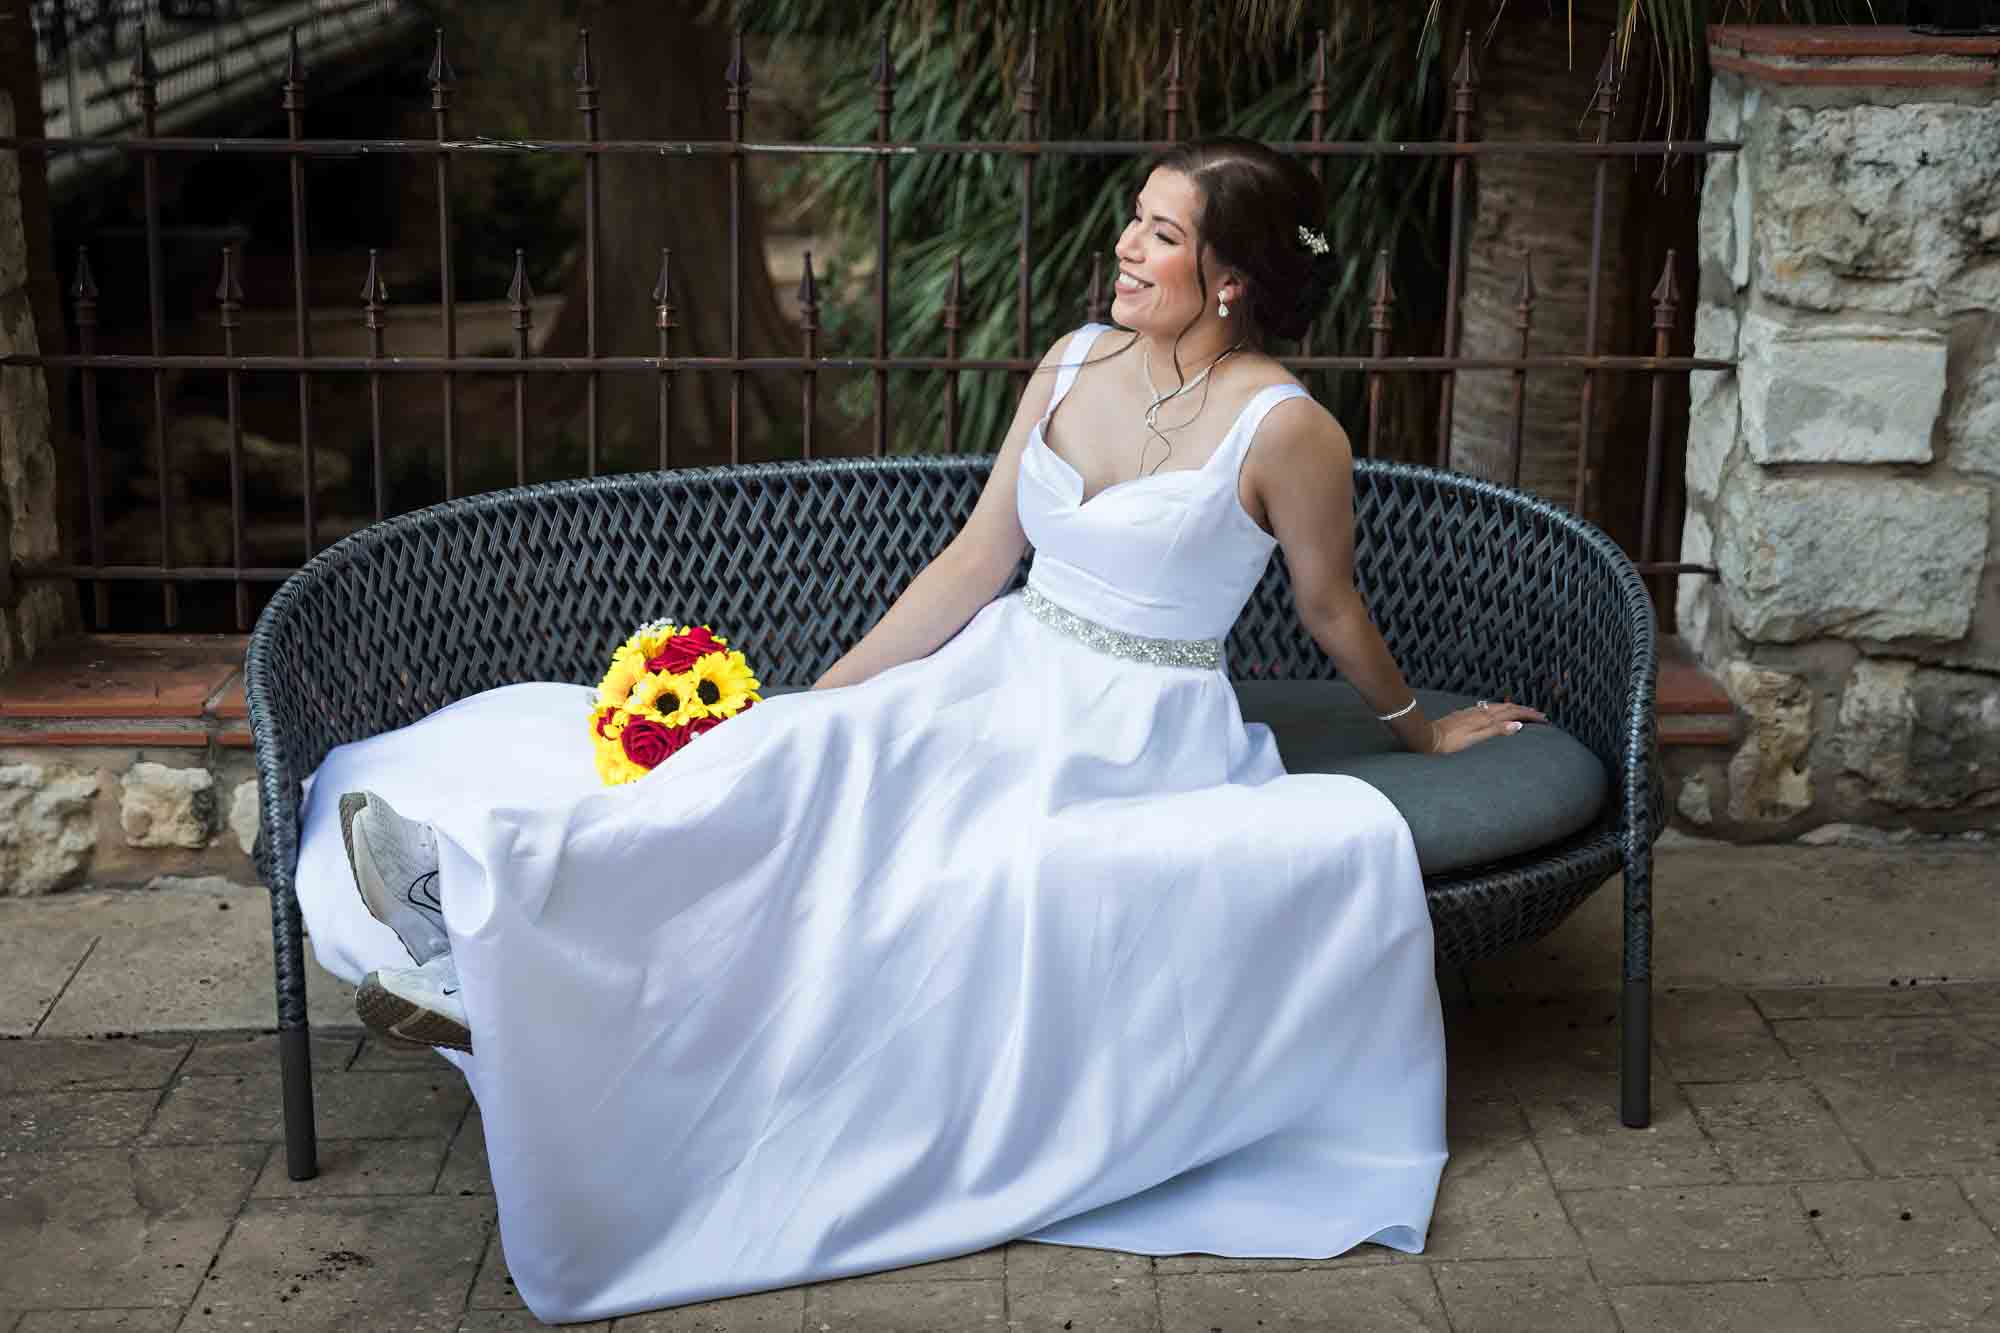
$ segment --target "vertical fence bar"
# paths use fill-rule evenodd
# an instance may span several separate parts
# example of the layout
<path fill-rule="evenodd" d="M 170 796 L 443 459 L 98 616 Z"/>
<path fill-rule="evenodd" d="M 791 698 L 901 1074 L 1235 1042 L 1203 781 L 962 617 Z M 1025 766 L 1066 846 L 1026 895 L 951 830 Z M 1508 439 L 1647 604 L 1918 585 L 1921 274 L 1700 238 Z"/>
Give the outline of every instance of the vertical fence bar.
<path fill-rule="evenodd" d="M 306 195 L 303 154 L 293 153 L 287 155 L 289 168 L 296 352 L 301 359 L 312 355 L 306 289 Z M 311 373 L 302 369 L 297 377 L 304 492 L 304 557 L 309 560 L 317 550 L 316 509 L 316 463 L 312 436 Z M 289 33 L 289 55 L 282 96 L 290 141 L 297 142 L 302 138 L 305 103 L 304 71 L 299 56 L 298 31 L 295 26 Z"/>
<path fill-rule="evenodd" d="M 105 562 L 103 503 L 96 370 L 88 360 L 79 368 L 84 431 L 84 465 L 91 565 L 101 570 Z M 95 355 L 97 289 L 85 249 L 80 245 L 72 289 L 80 352 L 86 359 Z M 109 585 L 101 578 L 93 581 L 94 627 L 101 631 L 109 628 Z"/>
<path fill-rule="evenodd" d="M 586 356 L 593 359 L 599 355 L 599 155 L 593 150 L 587 150 L 583 157 Z M 578 54 L 575 69 L 577 108 L 581 115 L 585 140 L 594 144 L 599 136 L 599 99 L 591 55 L 589 28 L 581 27 L 578 34 Z M 594 369 L 586 372 L 587 431 L 586 440 L 586 467 L 589 477 L 599 474 L 601 374 Z"/>
<path fill-rule="evenodd" d="M 816 370 L 814 364 L 818 356 L 819 302 L 811 252 L 807 249 L 804 253 L 803 272 L 797 291 L 801 314 L 801 327 L 803 339 L 803 355 L 807 363 L 802 375 L 802 457 L 810 460 L 814 455 L 814 429 L 816 413 Z M 880 389 L 878 381 L 878 410 L 880 402 Z"/>
<path fill-rule="evenodd" d="M 438 210 L 440 259 L 442 353 L 447 360 L 456 356 L 455 284 L 453 273 L 453 254 L 450 153 L 439 152 L 434 163 Z M 435 135 L 440 143 L 449 138 L 449 113 L 457 76 L 445 52 L 443 27 L 436 28 L 436 49 L 428 75 L 432 93 Z M 447 499 L 456 497 L 458 470 L 456 442 L 455 377 L 449 368 L 442 375 L 442 434 L 444 495 Z"/>
<path fill-rule="evenodd" d="M 1019 217 L 1016 331 L 1017 355 L 1024 359 L 1032 355 L 1032 279 L 1033 245 L 1032 229 L 1035 165 L 1039 124 L 1039 99 L 1036 85 L 1038 30 L 1034 24 L 1029 26 L 1026 52 L 1018 70 L 1015 109 L 1020 119 L 1020 134 L 1024 144 L 1020 160 L 1020 213 Z M 1017 396 L 1025 387 L 1026 375 L 1013 376 Z"/>
<path fill-rule="evenodd" d="M 1599 157 L 1595 167 L 1585 330 L 1586 354 L 1594 357 L 1600 351 L 1599 330 L 1600 280 L 1610 158 Z M 1584 518 L 1589 490 L 1596 373 L 1587 367 L 1583 373 L 1577 459 L 1572 498 L 1572 512 Z M 1615 31 L 1599 71 L 1592 109 L 1598 119 L 1596 139 L 1599 144 L 1608 143 L 1619 91 L 1617 81 L 1617 40 Z"/>
<path fill-rule="evenodd" d="M 1166 139 L 1172 143 L 1180 139 L 1180 120 L 1183 108 L 1184 85 L 1182 78 L 1182 28 L 1176 25 L 1172 31 L 1170 57 L 1166 71 L 1163 103 L 1166 123 Z"/>
<path fill-rule="evenodd" d="M 1512 374 L 1511 423 L 1509 441 L 1509 484 L 1518 489 L 1520 485 L 1524 439 L 1526 370 L 1517 368 Z M 1531 252 L 1524 251 L 1521 272 L 1515 295 L 1515 319 L 1518 336 L 1517 356 L 1524 359 L 1528 354 L 1536 291 L 1533 278 Z"/>
<path fill-rule="evenodd" d="M 887 156 L 877 155 L 874 162 L 874 180 L 876 196 L 876 257 L 874 349 L 878 359 L 889 355 L 890 284 L 889 167 Z M 880 40 L 880 53 L 873 73 L 877 118 L 874 140 L 879 144 L 889 144 L 891 136 L 895 73 L 890 42 L 889 20 L 885 19 Z M 874 423 L 873 454 L 878 457 L 887 453 L 889 437 L 888 372 L 879 366 L 874 371 Z"/>
<path fill-rule="evenodd" d="M 1085 318 L 1088 323 L 1108 323 L 1108 305 L 1103 279 L 1103 258 L 1101 252 L 1093 252 L 1091 260 L 1091 274 L 1085 302 Z"/>
<path fill-rule="evenodd" d="M 1395 294 L 1391 280 L 1390 251 L 1384 247 L 1378 250 L 1370 308 L 1371 354 L 1377 358 L 1386 357 L 1389 352 Z M 1365 453 L 1368 458 L 1378 457 L 1380 447 L 1383 383 L 1382 372 L 1372 369 L 1367 376 L 1368 425 Z"/>
<path fill-rule="evenodd" d="M 151 371 L 152 431 L 159 488 L 158 505 L 161 551 L 163 615 L 167 628 L 178 626 L 178 590 L 170 575 L 175 563 L 172 535 L 172 479 L 166 435 L 167 411 L 163 369 Z M 154 151 L 142 150 L 144 227 L 147 267 L 149 347 L 153 356 L 163 355 L 164 331 L 164 265 L 160 227 L 158 158 Z M 157 136 L 157 71 L 152 61 L 146 27 L 142 21 L 138 31 L 139 43 L 130 78 L 138 102 L 142 136 L 148 140 Z"/>
<path fill-rule="evenodd" d="M 516 248 L 515 265 L 507 295 L 513 331 L 514 356 L 517 360 L 526 359 L 531 323 L 531 304 L 533 295 L 525 269 L 524 250 Z M 526 422 L 525 403 L 526 373 L 517 369 L 513 374 L 513 409 L 515 444 L 515 485 L 526 485 Z"/>
<path fill-rule="evenodd" d="M 961 257 L 955 253 L 944 298 L 941 320 L 945 332 L 947 361 L 955 362 L 960 355 L 959 340 L 963 283 Z M 958 389 L 959 374 L 955 365 L 945 369 L 945 411 L 946 453 L 958 453 L 959 400 Z"/>
<path fill-rule="evenodd" d="M 664 471 L 670 467 L 671 447 L 671 394 L 672 372 L 664 363 L 664 359 L 672 355 L 672 335 L 678 321 L 672 294 L 671 250 L 662 247 L 659 273 L 652 296 L 654 302 L 659 355 L 662 363 L 657 375 L 658 439 L 658 467 Z"/>
<path fill-rule="evenodd" d="M 241 372 L 233 366 L 225 372 L 229 449 L 232 561 L 239 574 L 246 565 L 244 547 L 245 521 L 241 408 Z M 222 250 L 222 271 L 216 294 L 219 304 L 225 356 L 237 355 L 237 338 L 243 295 L 238 277 L 236 246 L 228 242 Z M 234 596 L 237 629 L 240 633 L 250 629 L 248 583 L 240 577 L 235 581 Z"/>
<path fill-rule="evenodd" d="M 1453 156 L 1448 265 L 1442 355 L 1455 358 L 1459 348 L 1459 304 L 1464 280 L 1463 269 L 1464 233 L 1469 156 L 1462 154 Z M 1469 143 L 1477 100 L 1478 75 L 1472 54 L 1472 33 L 1465 30 L 1461 54 L 1453 79 L 1454 142 Z M 1438 416 L 1437 467 L 1449 468 L 1455 384 L 1455 373 L 1448 369 L 1441 373 Z"/>
<path fill-rule="evenodd" d="M 729 156 L 730 289 L 730 355 L 733 360 L 742 357 L 742 231 L 744 159 L 740 151 Z M 726 72 L 730 142 L 741 144 L 751 71 L 744 54 L 742 33 L 739 29 L 733 38 L 732 58 Z M 730 462 L 741 463 L 742 433 L 741 410 L 744 373 L 740 366 L 730 370 Z"/>
<path fill-rule="evenodd" d="M 386 515 L 386 464 L 383 433 L 382 375 L 380 371 L 371 369 L 368 374 L 374 518 L 380 522 Z M 362 292 L 365 324 L 369 335 L 370 357 L 379 361 L 384 355 L 386 285 L 379 273 L 378 250 L 370 248 L 369 265 Z"/>
<path fill-rule="evenodd" d="M 1310 67 L 1312 75 L 1308 91 L 1311 141 L 1316 144 L 1323 142 L 1326 114 L 1330 104 L 1326 65 L 1327 57 L 1325 28 L 1318 31 Z M 1315 154 L 1310 160 L 1309 167 L 1316 181 L 1324 182 L 1324 159 Z M 1314 355 L 1313 330 L 1309 327 L 1301 341 L 1300 354 L 1306 356 Z M 1314 383 L 1323 389 L 1328 377 L 1323 373 L 1312 376 Z M 1316 225 L 1324 228 L 1323 220 Z"/>
<path fill-rule="evenodd" d="M 1638 562 L 1643 565 L 1653 561 L 1659 520 L 1661 478 L 1667 385 L 1666 371 L 1651 371 L 1651 396 L 1643 509 Z M 1670 340 L 1676 326 L 1680 297 L 1675 277 L 1677 252 L 1669 248 L 1660 280 L 1652 292 L 1654 316 L 1654 357 L 1664 357 L 1670 354 Z M 1657 601 L 1667 584 L 1662 580 L 1663 586 L 1654 592 Z"/>

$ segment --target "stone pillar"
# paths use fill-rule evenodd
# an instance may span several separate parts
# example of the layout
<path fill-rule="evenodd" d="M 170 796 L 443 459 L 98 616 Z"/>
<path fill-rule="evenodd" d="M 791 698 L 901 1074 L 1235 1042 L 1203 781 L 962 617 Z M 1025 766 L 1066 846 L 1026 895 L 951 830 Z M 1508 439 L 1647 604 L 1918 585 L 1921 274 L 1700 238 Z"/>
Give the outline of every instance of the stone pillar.
<path fill-rule="evenodd" d="M 1747 716 L 1739 751 L 1703 777 L 1708 819 L 1724 837 L 1790 836 L 1833 822 L 1942 832 L 2000 827 L 2000 362 L 2000 38 L 1932 39 L 1894 29 L 1724 26 L 1710 30 L 1713 85 L 1707 137 L 1744 143 L 1740 154 L 1711 157 L 1702 192 L 1696 355 L 1736 358 L 1736 372 L 1693 375 L 1683 559 L 1715 563 L 1721 578 L 1682 577 L 1677 595 L 1680 629 Z"/>
<path fill-rule="evenodd" d="M 75 626 L 74 593 L 68 582 L 26 581 L 15 577 L 15 565 L 56 560 L 63 549 L 59 520 L 61 505 L 46 375 L 39 367 L 0 368 L 0 674 L 34 653 L 45 641 Z M 44 320 L 58 319 L 49 278 L 47 200 L 40 159 L 0 151 L 0 354 L 31 353 L 44 347 L 37 334 L 37 306 Z M 0 133 L 35 136 L 44 133 L 28 6 L 18 5 L 0 12 Z"/>

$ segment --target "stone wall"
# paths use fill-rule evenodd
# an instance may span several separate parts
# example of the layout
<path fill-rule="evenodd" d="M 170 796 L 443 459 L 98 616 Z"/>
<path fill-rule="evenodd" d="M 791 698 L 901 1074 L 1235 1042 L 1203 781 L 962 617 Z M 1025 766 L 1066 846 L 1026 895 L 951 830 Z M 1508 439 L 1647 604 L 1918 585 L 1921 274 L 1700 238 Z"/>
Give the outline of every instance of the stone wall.
<path fill-rule="evenodd" d="M 248 750 L 212 748 L 208 750 L 0 746 L 0 896 L 33 896 L 89 882 L 96 887 L 140 885 L 163 875 L 222 875 L 238 882 L 255 882 L 252 852 L 260 815 L 254 759 Z"/>
<path fill-rule="evenodd" d="M 1681 786 L 1681 816 L 1719 837 L 1795 836 L 1831 823 L 1933 832 L 2000 829 L 2000 174 L 2000 42 L 1817 35 L 1825 29 L 1714 29 L 1709 139 L 1742 141 L 1740 154 L 1711 157 L 1702 193 L 1697 355 L 1736 358 L 1736 372 L 1693 375 L 1683 559 L 1715 563 L 1720 579 L 1683 576 L 1678 595 L 1679 628 L 1745 716 L 1738 748 L 1708 761 Z"/>

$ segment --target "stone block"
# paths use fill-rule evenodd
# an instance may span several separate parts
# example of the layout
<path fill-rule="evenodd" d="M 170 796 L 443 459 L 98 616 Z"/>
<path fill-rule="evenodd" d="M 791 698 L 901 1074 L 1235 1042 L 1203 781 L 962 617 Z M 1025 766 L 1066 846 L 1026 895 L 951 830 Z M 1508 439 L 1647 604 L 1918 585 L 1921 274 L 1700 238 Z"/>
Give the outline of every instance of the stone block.
<path fill-rule="evenodd" d="M 1912 662 L 1865 659 L 1857 662 L 1841 699 L 1838 735 L 1842 766 L 1860 777 L 1866 797 L 1899 808 L 1944 809 L 2000 803 L 2000 678 L 1982 673 L 1923 668 Z"/>
<path fill-rule="evenodd" d="M 172 768 L 150 761 L 139 761 L 125 773 L 122 784 L 121 821 L 127 845 L 134 847 L 177 847 L 196 849 L 204 848 L 216 829 L 218 811 L 214 777 L 204 768 Z"/>
<path fill-rule="evenodd" d="M 1946 339 L 1933 331 L 1856 323 L 1798 326 L 1753 314 L 1742 320 L 1739 374 L 1742 434 L 1749 456 L 1759 462 L 1930 462 L 1931 436 L 1943 402 L 1947 359 Z"/>
<path fill-rule="evenodd" d="M 100 783 L 96 773 L 52 765 L 20 764 L 0 766 L 0 895 L 29 896 L 69 886 L 82 876 L 97 841 L 93 807 Z"/>
<path fill-rule="evenodd" d="M 1758 668 L 1744 661 L 1731 661 L 1724 671 L 1724 685 L 1747 720 L 1746 737 L 1729 764 L 1729 817 L 1740 822 L 1782 821 L 1809 808 L 1813 800 L 1812 774 L 1807 759 L 1812 739 L 1812 690 L 1806 677 Z"/>
<path fill-rule="evenodd" d="M 1698 216 L 1698 254 L 1702 265 L 1726 273 L 1734 269 L 1740 236 L 1735 224 L 1735 202 L 1738 189 L 1738 165 L 1731 155 L 1715 155 L 1708 159 L 1703 177 Z"/>
<path fill-rule="evenodd" d="M 228 826 L 245 856 L 252 855 L 261 820 L 261 811 L 259 785 L 257 779 L 249 779 L 237 784 L 233 791 L 228 819 Z"/>
<path fill-rule="evenodd" d="M 1987 217 L 2000 202 L 2000 154 L 1961 152 L 1961 144 L 2000 142 L 2000 105 L 1925 100 L 1886 106 L 1789 107 L 1767 118 L 1754 135 L 1753 161 L 1737 169 L 1755 179 L 1756 289 L 1765 296 L 1796 308 L 1943 314 L 1992 306 L 2000 290 L 2000 271 L 1984 233 Z"/>
<path fill-rule="evenodd" d="M 1946 435 L 1952 465 L 1962 471 L 2000 478 L 2000 355 L 1996 355 L 1979 366 L 1968 378 L 1947 418 Z"/>
<path fill-rule="evenodd" d="M 1690 417 L 1685 474 L 1691 495 L 1712 500 L 1719 492 L 1721 479 L 1739 439 L 1740 411 L 1740 387 L 1736 374 L 1720 371 L 1698 371 L 1690 373 Z M 1696 356 L 1730 358 L 1738 356 L 1738 319 L 1733 309 L 1704 305 L 1697 311 Z"/>
<path fill-rule="evenodd" d="M 50 434 L 50 415 L 44 373 L 37 367 L 10 366 L 0 370 L 0 486 L 10 510 L 13 557 L 23 561 L 49 559 L 59 554 L 55 460 Z M 18 278 L 0 280 L 0 352 L 30 354 L 39 350 L 30 302 Z M 0 193 L 0 269 L 8 268 L 8 238 L 19 244 L 18 220 L 11 230 L 5 224 L 3 215 L 15 196 Z"/>
<path fill-rule="evenodd" d="M 1717 591 L 1713 580 L 1707 574 L 1682 574 L 1676 580 L 1676 625 L 1698 660 L 1706 660 L 1711 619 Z M 1680 559 L 1692 563 L 1708 563 L 1714 560 L 1714 536 L 1710 522 L 1702 510 L 1690 504 L 1684 523 Z"/>
<path fill-rule="evenodd" d="M 27 280 L 27 257 L 20 199 L 20 175 L 18 154 L 12 151 L 0 152 L 0 291 L 12 291 L 21 287 Z M 0 134 L 11 136 L 17 132 L 17 121 L 11 93 L 0 92 Z"/>
<path fill-rule="evenodd" d="M 1770 642 L 1796 642 L 1825 635 L 1855 639 L 1890 639 L 1908 636 L 1953 640 L 1967 633 L 1986 556 L 1990 495 L 1983 485 L 1943 485 L 1880 477 L 1774 478 L 1753 467 L 1738 474 L 1721 499 L 1716 556 L 1734 626 L 1748 638 Z"/>

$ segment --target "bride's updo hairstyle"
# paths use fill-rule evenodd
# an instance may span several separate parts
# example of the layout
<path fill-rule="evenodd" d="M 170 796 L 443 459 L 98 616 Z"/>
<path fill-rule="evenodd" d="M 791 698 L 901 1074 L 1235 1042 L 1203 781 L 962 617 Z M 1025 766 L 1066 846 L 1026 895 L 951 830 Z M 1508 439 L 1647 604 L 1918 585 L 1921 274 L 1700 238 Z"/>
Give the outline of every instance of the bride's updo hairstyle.
<path fill-rule="evenodd" d="M 1194 225 L 1198 240 L 1222 264 L 1244 275 L 1244 294 L 1232 300 L 1231 321 L 1240 305 L 1247 342 L 1261 350 L 1274 340 L 1293 341 L 1302 338 L 1325 305 L 1339 266 L 1330 248 L 1319 254 L 1301 235 L 1301 228 L 1324 240 L 1324 209 L 1321 185 L 1304 164 L 1255 141 L 1230 135 L 1183 142 L 1150 163 L 1147 171 L 1163 168 L 1186 175 L 1197 188 L 1202 202 Z M 1196 273 L 1204 304 L 1210 297 L 1209 275 L 1198 251 Z"/>

